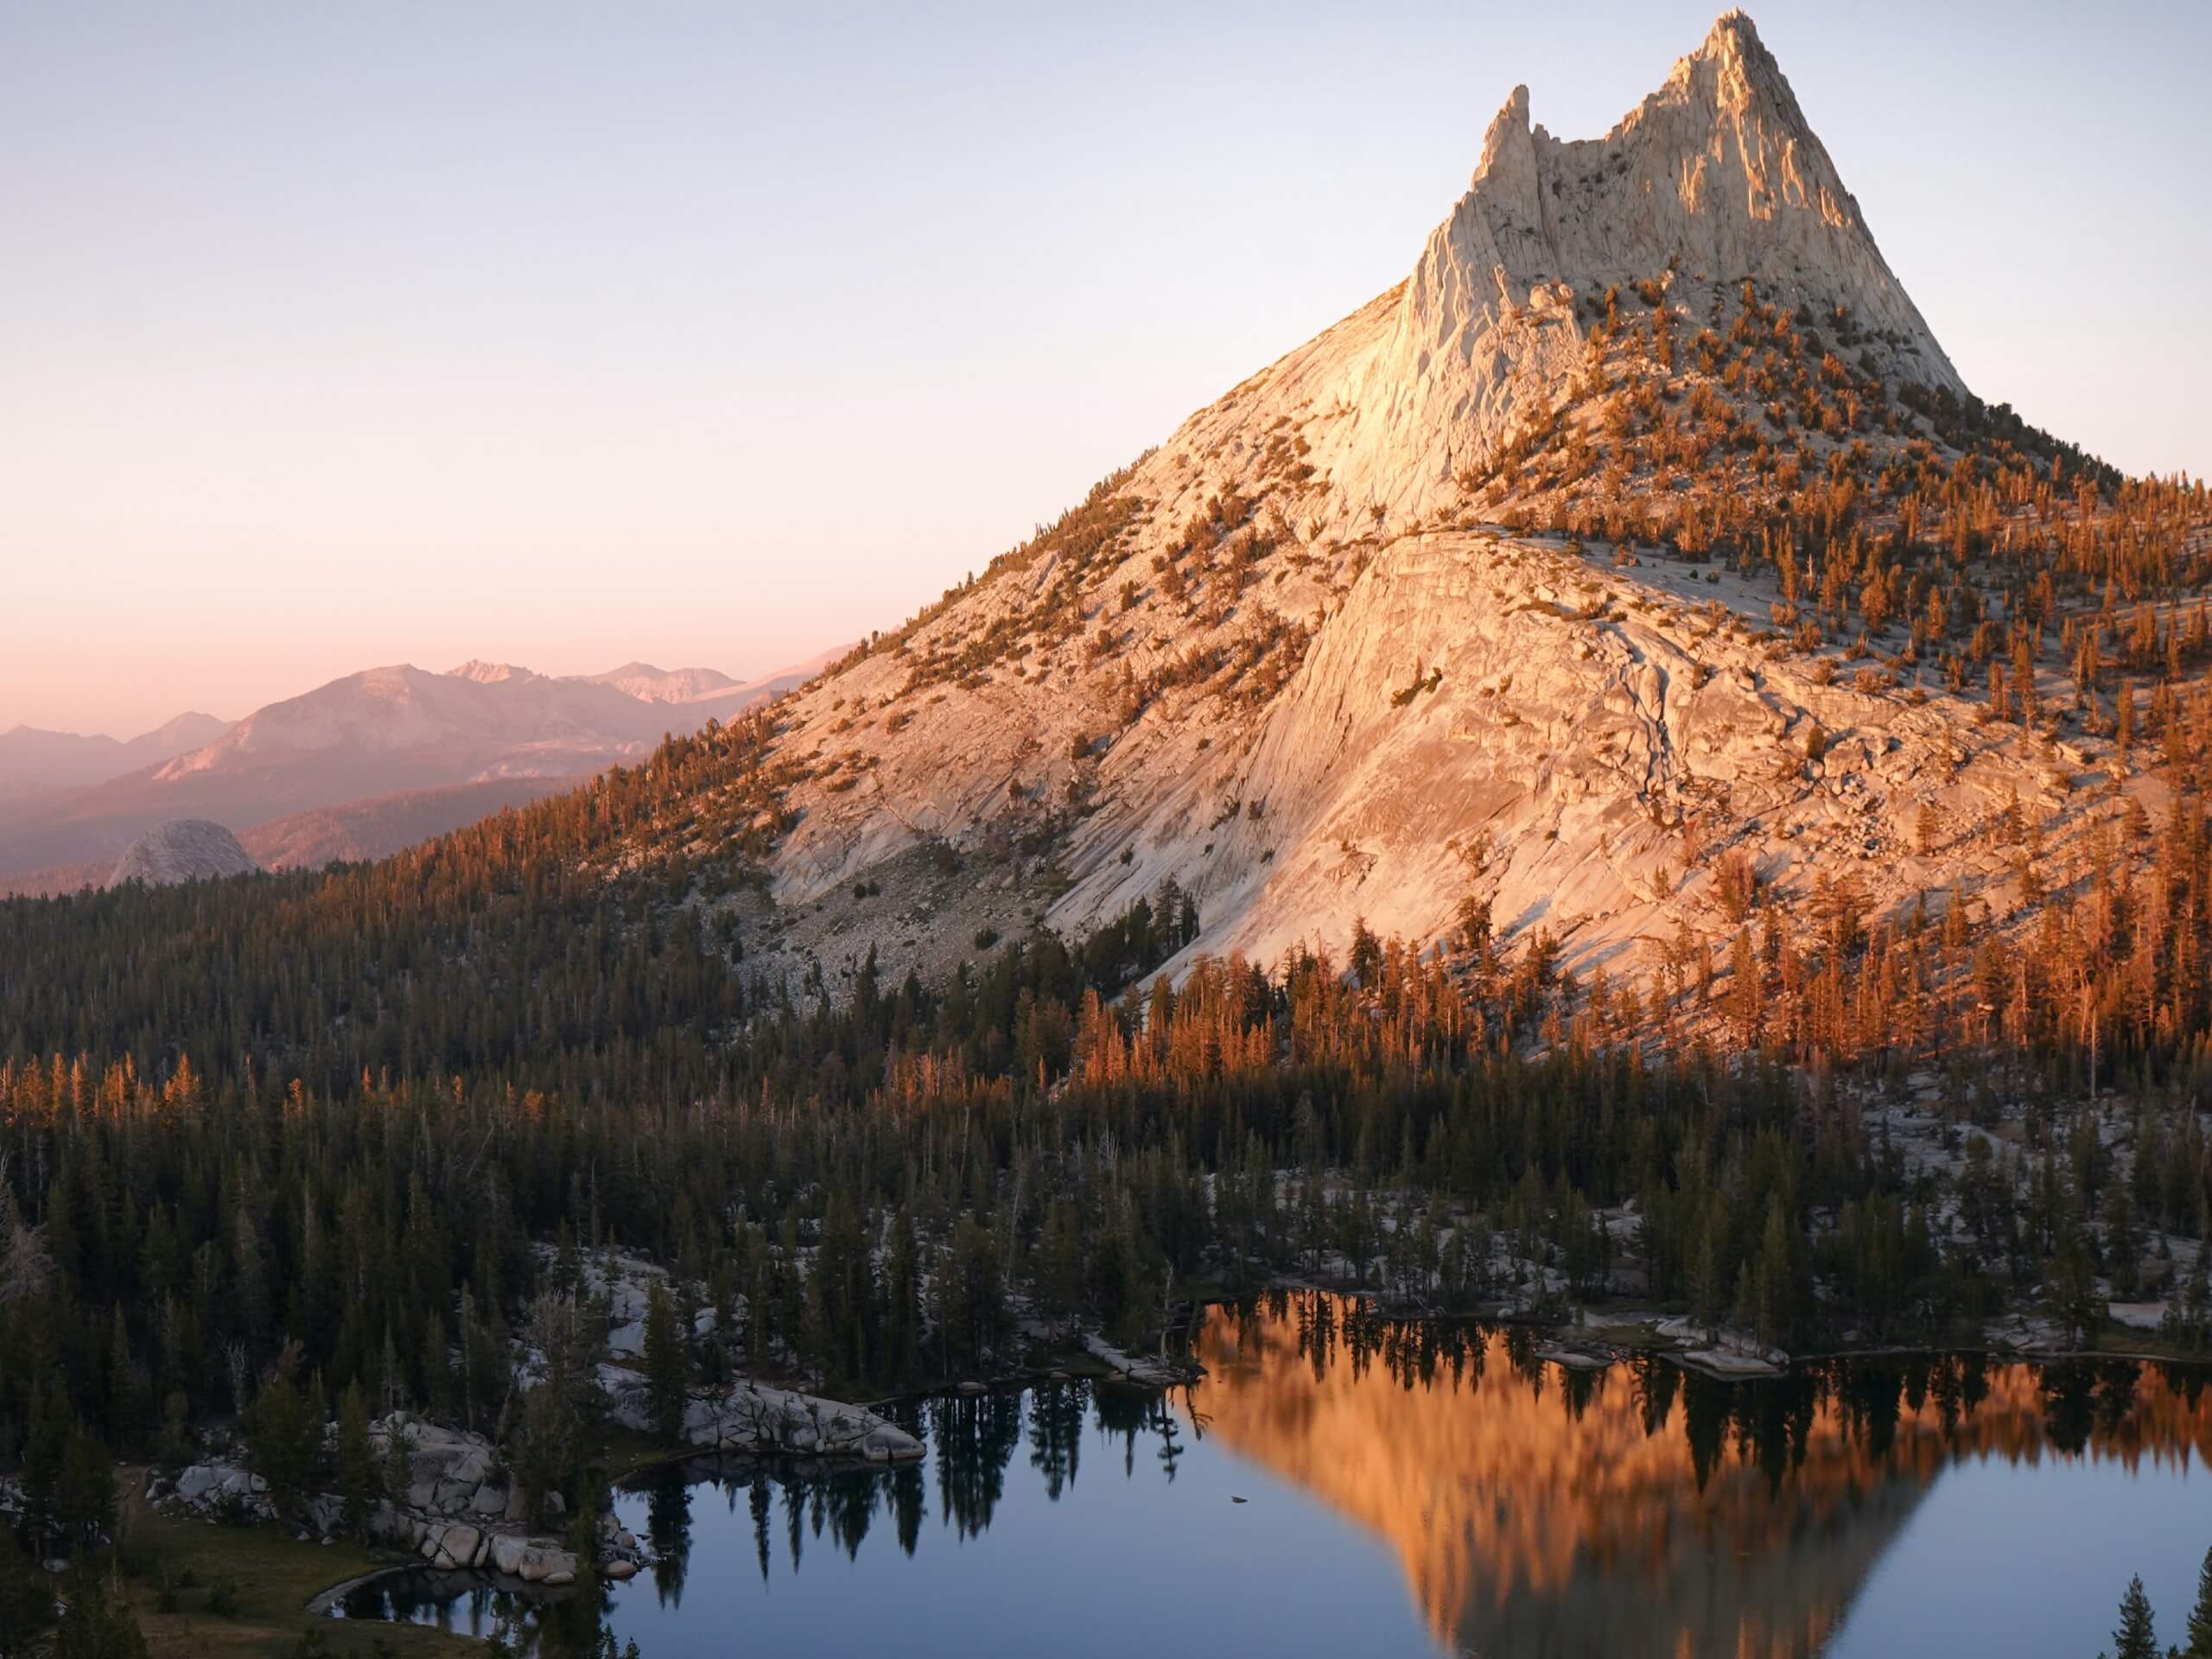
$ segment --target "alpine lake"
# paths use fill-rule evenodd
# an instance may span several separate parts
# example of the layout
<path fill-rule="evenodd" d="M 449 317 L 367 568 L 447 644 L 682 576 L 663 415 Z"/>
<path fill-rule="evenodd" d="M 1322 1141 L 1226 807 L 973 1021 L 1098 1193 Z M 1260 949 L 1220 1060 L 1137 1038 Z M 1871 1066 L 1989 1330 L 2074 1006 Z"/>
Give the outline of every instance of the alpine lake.
<path fill-rule="evenodd" d="M 2085 1659 L 2109 1643 L 2118 1593 L 2139 1572 L 2169 1640 L 2177 1637 L 2212 1531 L 2212 1369 L 2109 1358 L 2024 1363 L 1969 1354 L 1854 1357 L 1805 1363 L 1777 1378 L 1719 1382 L 1653 1354 L 1588 1370 L 1538 1357 L 1535 1332 L 1393 1318 L 1327 1292 L 1291 1291 L 1204 1311 L 1192 1340 L 1204 1377 L 1166 1395 L 1081 1380 L 910 1402 L 895 1414 L 926 1443 L 925 1459 L 893 1468 L 704 1459 L 663 1467 L 617 1491 L 617 1511 L 656 1556 L 639 1577 L 559 1601 L 469 1575 L 404 1571 L 358 1588 L 340 1615 L 429 1623 L 545 1656 L 594 1651 L 607 1632 L 652 1659 L 751 1654 L 966 1656 L 1030 1652 L 1116 1659 L 1257 1654 L 1637 1659 L 1872 1659 L 1923 1653 Z"/>

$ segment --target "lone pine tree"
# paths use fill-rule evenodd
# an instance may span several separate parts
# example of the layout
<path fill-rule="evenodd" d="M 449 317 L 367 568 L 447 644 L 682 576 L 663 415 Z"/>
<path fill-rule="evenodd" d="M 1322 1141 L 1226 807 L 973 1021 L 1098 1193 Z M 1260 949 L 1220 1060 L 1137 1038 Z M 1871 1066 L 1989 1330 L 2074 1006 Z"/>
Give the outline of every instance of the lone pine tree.
<path fill-rule="evenodd" d="M 2186 1659 L 2212 1659 L 2212 1548 L 2208 1548 L 2200 1572 L 2196 1600 L 2188 1618 L 2186 1631 L 2189 1644 L 2183 1650 Z"/>

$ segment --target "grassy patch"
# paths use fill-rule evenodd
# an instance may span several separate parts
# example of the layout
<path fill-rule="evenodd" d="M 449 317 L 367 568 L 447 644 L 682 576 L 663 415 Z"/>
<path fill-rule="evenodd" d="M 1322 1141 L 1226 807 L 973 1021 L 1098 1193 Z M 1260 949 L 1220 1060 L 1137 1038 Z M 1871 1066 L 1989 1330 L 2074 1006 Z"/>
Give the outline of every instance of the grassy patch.
<path fill-rule="evenodd" d="M 289 1659 L 310 1623 L 322 1632 L 334 1655 L 373 1654 L 380 1639 L 388 1652 L 409 1659 L 482 1652 L 476 1641 L 424 1628 L 309 1618 L 304 1605 L 315 1594 L 336 1583 L 409 1558 L 349 1543 L 302 1543 L 278 1527 L 226 1527 L 164 1515 L 145 1502 L 145 1470 L 128 1467 L 118 1472 L 118 1509 L 124 1559 L 137 1572 L 124 1585 L 155 1659 Z M 171 1611 L 162 1611 L 165 1584 Z"/>
<path fill-rule="evenodd" d="M 1661 1316 L 1656 1315 L 1650 1320 L 1631 1325 L 1603 1325 L 1573 1330 L 1571 1334 L 1587 1338 L 1595 1342 L 1626 1351 L 1660 1352 L 1672 1351 L 1681 1345 L 1676 1339 L 1659 1334 L 1658 1325 Z"/>
<path fill-rule="evenodd" d="M 2205 1351 L 2178 1343 L 2160 1330 L 2132 1327 L 2113 1323 L 2099 1330 L 2091 1339 L 2088 1351 L 2101 1356 L 2142 1359 L 2153 1362 L 2201 1365 L 2206 1362 Z"/>
<path fill-rule="evenodd" d="M 696 1448 L 671 1444 L 607 1422 L 584 1438 L 585 1464 L 601 1471 L 610 1484 L 617 1484 L 644 1469 L 695 1453 Z"/>

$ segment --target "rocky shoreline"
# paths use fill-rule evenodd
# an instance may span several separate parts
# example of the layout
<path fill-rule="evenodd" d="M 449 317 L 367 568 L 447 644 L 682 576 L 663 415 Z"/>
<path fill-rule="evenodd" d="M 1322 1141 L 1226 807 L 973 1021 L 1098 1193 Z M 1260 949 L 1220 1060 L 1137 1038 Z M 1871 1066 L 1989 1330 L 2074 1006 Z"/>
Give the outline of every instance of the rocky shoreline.
<path fill-rule="evenodd" d="M 324 1588 L 306 1605 L 309 1614 L 331 1614 L 355 1591 L 391 1575 L 428 1571 L 472 1573 L 532 1592 L 559 1593 L 589 1573 L 625 1581 L 652 1564 L 652 1549 L 610 1515 L 601 1519 L 591 1562 L 581 1561 L 569 1540 L 528 1529 L 522 1491 L 490 1439 L 401 1413 L 370 1424 L 371 1448 L 387 1468 L 404 1459 L 406 1490 L 378 1501 L 365 1521 L 372 1539 L 410 1557 Z M 885 1465 L 920 1459 L 926 1449 L 915 1436 L 871 1408 L 743 1379 L 725 1388 L 693 1390 L 685 1408 L 681 1445 L 671 1445 L 666 1462 L 721 1455 L 830 1460 Z M 1511 1310 L 1486 1317 L 1532 1324 L 1541 1332 L 1535 1357 L 1573 1371 L 1597 1372 L 1638 1353 L 1656 1353 L 1677 1365 L 1727 1382 L 1779 1376 L 1798 1363 L 1827 1355 L 1789 1354 L 1725 1329 L 1715 1332 L 1655 1309 L 1587 1312 L 1572 1324 L 1532 1322 Z M 291 1517 L 280 1516 L 264 1481 L 236 1461 L 219 1456 L 184 1469 L 173 1480 L 150 1477 L 146 1495 L 157 1507 L 202 1519 L 293 1523 L 302 1538 L 335 1539 L 345 1531 L 345 1500 L 335 1493 L 317 1493 Z M 1100 1382 L 1162 1390 L 1193 1380 L 1198 1367 L 1126 1353 L 1093 1333 L 1079 1333 L 1071 1343 L 1096 1366 Z M 639 1434 L 654 1432 L 644 1378 L 619 1358 L 601 1363 L 597 1377 L 611 1421 Z M 2025 1360 L 2077 1357 L 2069 1351 L 1992 1341 L 1989 1351 Z M 1069 1375 L 1046 1368 L 992 1383 L 960 1383 L 962 1395 Z M 1300 1281 L 1277 1287 L 1363 1296 L 1354 1288 Z M 1837 1351 L 1872 1355 L 1905 1351 L 1870 1347 Z M 1450 1317 L 1407 1310 L 1404 1318 Z"/>
<path fill-rule="evenodd" d="M 745 1380 L 725 1391 L 694 1390 L 684 1408 L 683 1436 L 687 1446 L 700 1451 L 805 1457 L 849 1457 L 877 1463 L 908 1461 L 923 1456 L 922 1444 L 912 1434 L 865 1408 Z M 610 1400 L 612 1420 L 635 1432 L 650 1434 L 654 1428 L 642 1377 L 610 1363 L 601 1368 L 601 1389 Z"/>
<path fill-rule="evenodd" d="M 372 1541 L 414 1554 L 431 1568 L 490 1570 L 525 1584 L 556 1588 L 575 1583 L 583 1566 L 566 1539 L 533 1531 L 525 1524 L 524 1494 L 485 1437 L 396 1413 L 370 1425 L 370 1447 L 386 1467 L 404 1460 L 409 1480 L 404 1491 L 379 1500 L 367 1514 L 364 1529 Z M 188 1466 L 171 1482 L 156 1474 L 149 1480 L 146 1497 L 156 1508 L 202 1519 L 296 1523 L 302 1538 L 335 1539 L 346 1531 L 346 1499 L 334 1492 L 316 1493 L 290 1518 L 280 1514 L 263 1478 L 235 1463 L 219 1459 Z M 635 1537 L 609 1516 L 602 1520 L 597 1541 L 600 1573 L 619 1580 L 633 1575 L 649 1557 Z M 326 1609 L 347 1586 L 319 1595 Z M 562 1502 L 555 1493 L 546 1502 L 556 1515 Z"/>
<path fill-rule="evenodd" d="M 620 1581 L 652 1565 L 652 1550 L 611 1516 L 603 1518 L 583 1560 L 570 1537 L 533 1528 L 523 1489 L 491 1438 L 400 1412 L 369 1424 L 369 1446 L 391 1487 L 361 1521 L 369 1540 L 408 1558 L 323 1590 L 308 1603 L 309 1612 L 329 1612 L 359 1586 L 393 1573 L 423 1571 L 480 1573 L 517 1587 L 556 1593 L 594 1574 Z M 920 1459 L 926 1449 L 915 1435 L 870 1408 L 744 1378 L 689 1390 L 669 1461 L 702 1455 L 834 1460 L 884 1466 Z M 1714 1331 L 1654 1308 L 1628 1307 L 1579 1313 L 1571 1322 L 1531 1319 L 1534 1310 L 1509 1306 L 1468 1316 L 1528 1324 L 1537 1332 L 1536 1357 L 1572 1370 L 1596 1372 L 1642 1351 L 1724 1382 L 1778 1376 L 1801 1358 L 1726 1328 Z M 230 1451 L 219 1451 L 174 1477 L 151 1476 L 146 1497 L 159 1508 L 202 1519 L 289 1525 L 300 1538 L 334 1541 L 348 1532 L 346 1499 L 325 1491 L 281 1515 L 264 1481 Z M 642 1361 L 644 1315 L 656 1266 L 609 1253 L 585 1270 L 609 1325 L 592 1376 L 607 1421 L 641 1436 L 660 1434 Z M 1011 1376 L 957 1385 L 963 1395 L 1069 1375 L 1050 1354 L 1109 1383 L 1161 1390 L 1192 1382 L 1200 1370 L 1185 1361 L 1128 1352 L 1092 1332 L 1056 1332 L 1025 1319 L 1032 1363 Z M 2053 1332 L 2024 1326 L 1992 1347 L 2024 1358 L 2060 1357 L 2037 1350 Z M 1320 1290 L 1363 1298 L 1370 1293 L 1324 1278 L 1277 1280 L 1271 1287 Z M 549 1493 L 539 1522 L 562 1516 L 560 1496 Z M 1390 1308 L 1394 1317 L 1438 1317 L 1433 1310 Z M 533 1386 L 527 1354 L 518 1380 Z"/>
<path fill-rule="evenodd" d="M 489 1439 L 403 1413 L 372 1422 L 369 1446 L 383 1467 L 404 1464 L 407 1484 L 374 1503 L 364 1528 L 375 1542 L 416 1555 L 429 1569 L 486 1571 L 525 1585 L 556 1589 L 574 1584 L 586 1567 L 567 1539 L 530 1529 L 523 1490 Z M 851 1459 L 880 1465 L 917 1459 L 924 1450 L 918 1440 L 885 1418 L 856 1406 L 746 1381 L 728 1389 L 696 1391 L 684 1411 L 684 1443 L 695 1452 Z M 315 1494 L 292 1516 L 281 1515 L 264 1479 L 236 1461 L 217 1457 L 184 1468 L 174 1480 L 151 1476 L 145 1495 L 156 1508 L 199 1518 L 297 1525 L 300 1538 L 335 1539 L 346 1531 L 346 1499 L 334 1491 Z M 651 1560 L 645 1546 L 610 1516 L 602 1519 L 597 1540 L 596 1571 L 617 1580 L 632 1576 Z M 621 1367 L 608 1364 L 601 1377 L 613 1422 L 637 1432 L 651 1431 L 641 1380 Z M 327 1611 L 360 1580 L 319 1594 L 315 1610 Z M 545 1503 L 558 1515 L 562 1500 L 550 1493 Z"/>

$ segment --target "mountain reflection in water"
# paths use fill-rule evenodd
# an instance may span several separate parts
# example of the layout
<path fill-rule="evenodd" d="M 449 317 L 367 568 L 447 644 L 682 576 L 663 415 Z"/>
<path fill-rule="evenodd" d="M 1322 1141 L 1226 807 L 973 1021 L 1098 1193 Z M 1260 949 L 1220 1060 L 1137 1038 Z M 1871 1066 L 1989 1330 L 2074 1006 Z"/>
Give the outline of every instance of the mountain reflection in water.
<path fill-rule="evenodd" d="M 1831 1361 L 1760 1382 L 1719 1383 L 1653 1356 L 1593 1374 L 1537 1361 L 1532 1335 L 1391 1319 L 1337 1297 L 1305 1293 L 1209 1317 L 1197 1344 L 1210 1374 L 1193 1406 L 1203 1428 L 1391 1541 L 1435 1637 L 1448 1648 L 1494 1656 L 1583 1652 L 1618 1656 L 1813 1656 L 1836 1628 L 1865 1578 L 1946 1464 L 1966 1458 L 2184 1460 L 2212 1452 L 2212 1412 L 2204 1370 L 2095 1361 L 2033 1365 L 1957 1355 Z"/>
<path fill-rule="evenodd" d="M 601 1620 L 656 1659 L 727 1651 L 734 1632 L 823 1652 L 970 1653 L 977 1630 L 1049 1632 L 1059 1653 L 1209 1653 L 1205 1612 L 1231 1604 L 1254 1652 L 1464 1653 L 1499 1659 L 1592 1654 L 1618 1659 L 1767 1659 L 1819 1654 L 1948 1465 L 1966 1462 L 2048 1489 L 2060 1474 L 2101 1471 L 2120 1483 L 2077 1516 L 2139 1560 L 2151 1541 L 2193 1531 L 2188 1467 L 2212 1450 L 2212 1372 L 2113 1360 L 2033 1365 L 1954 1355 L 1821 1362 L 1774 1380 L 1722 1384 L 1649 1357 L 1589 1374 L 1538 1360 L 1533 1332 L 1387 1318 L 1348 1298 L 1302 1291 L 1207 1311 L 1192 1336 L 1205 1381 L 1168 1399 L 1075 1381 L 918 1402 L 900 1414 L 929 1445 L 925 1461 L 895 1469 L 703 1460 L 655 1471 L 618 1499 L 658 1560 L 639 1580 L 563 1605 L 525 1605 L 480 1584 L 465 1592 L 414 1576 L 366 1589 L 346 1611 L 483 1631 L 526 1624 L 540 1654 L 585 1650 Z M 1956 1601 L 1975 1630 L 2035 1653 L 2093 1650 L 2124 1575 L 2069 1556 L 2041 1610 L 1971 1557 L 1968 1535 L 2003 1530 L 1986 1492 L 1914 1535 L 1892 1558 L 1952 1573 L 1936 1591 L 1867 1596 L 1878 1616 L 1841 1648 L 1883 1651 L 1883 1620 Z"/>

